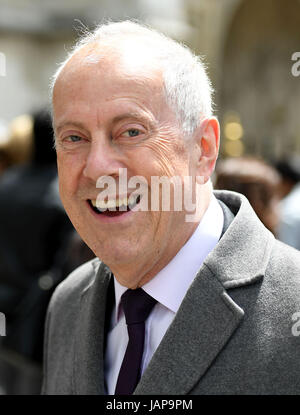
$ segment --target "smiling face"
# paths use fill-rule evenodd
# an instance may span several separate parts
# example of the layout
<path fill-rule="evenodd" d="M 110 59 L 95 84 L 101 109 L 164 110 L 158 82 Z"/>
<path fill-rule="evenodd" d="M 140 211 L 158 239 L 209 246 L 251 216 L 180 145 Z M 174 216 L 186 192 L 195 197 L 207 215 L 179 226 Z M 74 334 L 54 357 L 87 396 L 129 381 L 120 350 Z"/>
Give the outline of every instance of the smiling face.
<path fill-rule="evenodd" d="M 100 259 L 109 266 L 120 283 L 125 286 L 132 288 L 143 285 L 170 261 L 191 235 L 197 224 L 185 222 L 185 211 L 128 211 L 116 216 L 97 214 L 90 203 L 96 200 L 99 193 L 96 183 L 100 176 L 109 176 L 119 181 L 119 169 L 127 169 L 128 180 L 134 176 L 143 176 L 147 181 L 150 201 L 151 183 L 151 176 L 186 176 L 200 174 L 197 170 L 199 153 L 193 140 L 185 141 L 174 113 L 168 106 L 164 97 L 162 77 L 160 71 L 146 65 L 136 69 L 122 57 L 118 58 L 113 54 L 105 56 L 102 52 L 98 61 L 94 63 L 85 58 L 90 52 L 85 48 L 69 61 L 57 79 L 53 95 L 54 127 L 56 139 L 60 193 L 63 204 L 73 224 L 83 239 Z M 203 211 L 207 207 L 208 198 L 203 197 Z"/>

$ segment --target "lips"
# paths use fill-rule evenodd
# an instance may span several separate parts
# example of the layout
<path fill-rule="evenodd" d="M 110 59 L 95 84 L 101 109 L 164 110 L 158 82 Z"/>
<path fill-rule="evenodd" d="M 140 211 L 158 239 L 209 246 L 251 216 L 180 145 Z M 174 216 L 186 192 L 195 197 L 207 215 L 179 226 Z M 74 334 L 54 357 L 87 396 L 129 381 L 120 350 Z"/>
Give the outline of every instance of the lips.
<path fill-rule="evenodd" d="M 140 201 L 140 194 L 135 196 L 130 196 L 129 198 L 125 197 L 116 199 L 106 200 L 108 201 L 101 200 L 89 199 L 88 202 L 93 211 L 98 214 L 102 214 L 112 216 L 119 215 L 125 212 L 132 210 Z"/>

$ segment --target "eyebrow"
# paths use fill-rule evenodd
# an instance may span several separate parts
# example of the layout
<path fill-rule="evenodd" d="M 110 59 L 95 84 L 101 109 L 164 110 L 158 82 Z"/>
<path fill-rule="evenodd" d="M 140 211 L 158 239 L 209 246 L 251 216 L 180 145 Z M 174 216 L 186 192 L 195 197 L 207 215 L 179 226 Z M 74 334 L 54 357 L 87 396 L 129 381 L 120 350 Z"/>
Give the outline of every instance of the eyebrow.
<path fill-rule="evenodd" d="M 83 123 L 75 121 L 67 121 L 57 126 L 59 127 L 55 128 L 57 135 L 64 127 L 69 125 L 70 127 L 73 126 L 81 129 L 87 131 Z"/>
<path fill-rule="evenodd" d="M 130 118 L 141 119 L 149 121 L 149 117 L 146 116 L 140 113 L 136 112 L 129 112 L 127 113 L 121 114 L 113 118 L 112 123 L 117 123 L 115 122 L 121 121 L 124 119 Z"/>
<path fill-rule="evenodd" d="M 116 123 L 125 119 L 132 118 L 138 119 L 142 119 L 145 121 L 149 122 L 153 121 L 148 117 L 141 113 L 137 112 L 128 112 L 115 116 L 112 120 L 112 124 Z M 77 121 L 66 121 L 57 126 L 55 133 L 55 134 L 59 134 L 59 133 L 63 128 L 67 126 L 80 128 L 86 132 L 87 132 L 84 123 Z"/>

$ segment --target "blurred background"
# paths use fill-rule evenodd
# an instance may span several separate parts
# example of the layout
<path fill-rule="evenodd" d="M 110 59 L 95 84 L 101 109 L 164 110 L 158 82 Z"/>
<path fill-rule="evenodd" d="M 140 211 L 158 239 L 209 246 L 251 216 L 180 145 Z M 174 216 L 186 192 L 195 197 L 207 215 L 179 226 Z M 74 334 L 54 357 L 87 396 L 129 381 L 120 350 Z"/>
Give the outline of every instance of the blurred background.
<path fill-rule="evenodd" d="M 300 119 L 299 114 L 300 78 L 292 75 L 292 54 L 300 49 L 300 0 L 101 0 L 0 0 L 0 51 L 6 55 L 6 77 L 0 76 L 0 119 L 5 122 L 22 113 L 30 111 L 47 102 L 49 78 L 55 70 L 57 63 L 61 61 L 76 37 L 77 19 L 90 28 L 103 19 L 117 20 L 127 18 L 136 18 L 147 23 L 173 37 L 188 44 L 195 51 L 205 56 L 209 71 L 215 90 L 216 111 L 222 126 L 222 155 L 254 154 L 270 159 L 279 158 L 292 152 L 300 152 Z"/>
<path fill-rule="evenodd" d="M 38 0 L 0 0 L 0 312 L 4 312 L 7 319 L 6 336 L 0 336 L 0 394 L 39 394 L 41 379 L 43 325 L 47 305 L 54 288 L 73 269 L 93 256 L 74 231 L 65 214 L 59 199 L 50 119 L 48 90 L 50 78 L 77 38 L 82 24 L 91 29 L 104 19 L 114 20 L 137 19 L 188 45 L 193 50 L 204 57 L 215 91 L 215 113 L 221 123 L 221 141 L 220 158 L 214 179 L 215 187 L 238 191 L 246 195 L 261 220 L 276 237 L 300 250 L 300 0 Z"/>

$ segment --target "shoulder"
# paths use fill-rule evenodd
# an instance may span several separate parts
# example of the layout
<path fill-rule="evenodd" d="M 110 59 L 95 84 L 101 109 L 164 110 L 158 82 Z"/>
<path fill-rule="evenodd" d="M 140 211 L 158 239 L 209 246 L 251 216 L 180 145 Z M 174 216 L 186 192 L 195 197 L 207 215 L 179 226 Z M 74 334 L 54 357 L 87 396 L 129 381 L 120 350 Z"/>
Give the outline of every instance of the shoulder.
<path fill-rule="evenodd" d="M 78 301 L 82 292 L 88 288 L 93 282 L 101 266 L 101 262 L 98 258 L 94 258 L 76 269 L 65 279 L 57 286 L 51 298 L 49 305 L 49 310 L 50 312 L 54 309 L 65 307 L 71 304 L 75 305 Z"/>
<path fill-rule="evenodd" d="M 280 241 L 275 240 L 271 253 L 269 263 L 265 274 L 271 274 L 274 276 L 279 276 L 275 280 L 278 284 L 278 280 L 283 280 L 285 285 L 288 283 L 295 287 L 295 286 L 299 289 L 297 293 L 300 301 L 300 251 Z"/>
<path fill-rule="evenodd" d="M 76 337 L 78 322 L 80 319 L 81 301 L 82 295 L 92 284 L 96 277 L 101 277 L 99 270 L 101 262 L 96 258 L 78 267 L 62 282 L 56 288 L 51 298 L 47 313 L 45 325 L 44 348 L 44 376 L 42 394 L 70 394 L 74 393 L 73 377 L 74 359 L 76 347 Z"/>
<path fill-rule="evenodd" d="M 282 348 L 294 346 L 295 338 L 294 340 L 291 331 L 292 323 L 292 318 L 294 314 L 300 311 L 300 252 L 293 248 L 275 239 L 274 241 L 266 267 L 261 284 L 257 284 L 257 288 L 253 287 L 254 290 L 250 307 L 254 311 L 254 316 L 256 316 L 256 325 L 258 321 L 264 329 L 272 330 L 273 334 L 280 342 Z M 266 337 L 271 336 L 267 330 Z M 254 303 L 255 305 L 254 309 L 252 308 Z M 299 342 L 296 346 L 299 347 Z"/>

